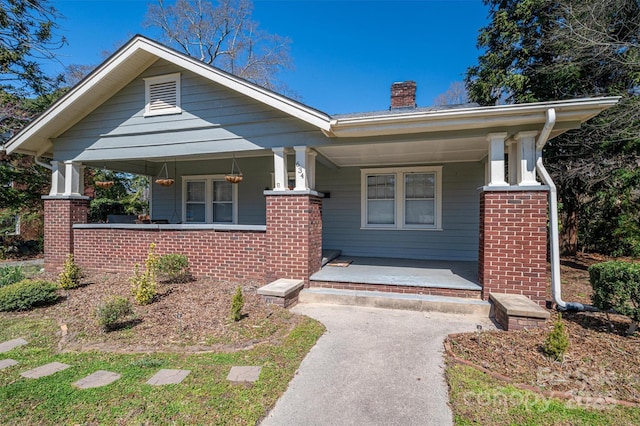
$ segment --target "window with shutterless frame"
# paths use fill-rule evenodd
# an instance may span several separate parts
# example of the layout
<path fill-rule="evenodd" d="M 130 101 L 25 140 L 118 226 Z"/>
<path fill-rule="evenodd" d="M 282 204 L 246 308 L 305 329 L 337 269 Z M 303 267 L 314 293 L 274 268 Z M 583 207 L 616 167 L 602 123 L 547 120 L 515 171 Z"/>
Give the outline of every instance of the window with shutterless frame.
<path fill-rule="evenodd" d="M 425 230 L 442 230 L 442 166 L 424 166 L 422 167 L 384 168 L 373 168 L 361 169 L 361 228 L 366 229 Z"/>
<path fill-rule="evenodd" d="M 238 185 L 230 183 L 226 181 L 224 175 L 208 175 L 204 176 L 187 176 L 183 177 L 182 187 L 183 201 L 183 223 L 221 223 L 236 224 L 238 221 L 238 211 L 237 207 L 238 193 Z"/>

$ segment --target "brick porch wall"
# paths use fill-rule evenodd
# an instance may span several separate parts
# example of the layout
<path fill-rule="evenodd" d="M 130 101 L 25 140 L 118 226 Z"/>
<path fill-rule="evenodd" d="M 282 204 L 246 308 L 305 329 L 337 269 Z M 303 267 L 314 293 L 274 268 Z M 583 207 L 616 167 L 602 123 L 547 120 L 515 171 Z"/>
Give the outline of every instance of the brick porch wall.
<path fill-rule="evenodd" d="M 322 254 L 322 198 L 312 194 L 304 194 L 289 193 L 277 194 L 271 191 L 266 197 L 267 223 L 267 263 L 268 267 L 267 276 L 270 281 L 280 278 L 300 279 L 305 281 L 305 287 L 309 286 L 309 276 L 320 270 Z"/>
<path fill-rule="evenodd" d="M 488 300 L 490 292 L 522 294 L 541 305 L 545 304 L 546 287 L 547 191 L 498 191 L 484 190 L 480 196 L 479 282 L 483 288 L 482 293 L 483 300 Z"/>
<path fill-rule="evenodd" d="M 68 253 L 74 253 L 76 262 L 86 270 L 106 272 L 131 272 L 135 263 L 143 264 L 150 244 L 155 242 L 157 254 L 179 253 L 188 256 L 192 274 L 222 280 L 250 279 L 267 282 L 280 278 L 303 279 L 308 286 L 308 276 L 320 269 L 322 252 L 322 198 L 313 194 L 288 192 L 284 194 L 267 194 L 267 231 L 227 230 L 174 230 L 158 228 L 79 228 L 73 229 L 73 225 L 87 222 L 88 199 L 75 199 L 53 198 L 45 199 L 45 268 L 50 271 L 60 270 Z"/>
<path fill-rule="evenodd" d="M 74 252 L 74 237 L 72 228 L 74 224 L 87 222 L 89 199 L 85 197 L 73 197 L 65 198 L 43 197 L 44 201 L 44 267 L 47 272 L 55 272 L 61 270 L 67 255 Z"/>
<path fill-rule="evenodd" d="M 266 233 L 259 231 L 178 230 L 138 229 L 101 229 L 82 228 L 74 230 L 75 259 L 80 266 L 87 270 L 107 272 L 131 272 L 135 263 L 144 264 L 150 244 L 155 242 L 157 255 L 174 253 L 185 254 L 188 258 L 191 272 L 196 276 L 205 276 L 220 280 L 251 279 L 266 283 L 265 264 L 265 247 Z"/>

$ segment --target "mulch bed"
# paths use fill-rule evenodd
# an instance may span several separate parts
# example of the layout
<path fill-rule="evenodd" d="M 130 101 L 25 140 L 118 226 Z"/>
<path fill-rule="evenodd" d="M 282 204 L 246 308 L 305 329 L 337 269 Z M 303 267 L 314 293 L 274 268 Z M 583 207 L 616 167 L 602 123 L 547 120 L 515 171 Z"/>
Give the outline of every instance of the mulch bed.
<path fill-rule="evenodd" d="M 80 288 L 60 292 L 62 296 L 58 303 L 28 312 L 0 313 L 0 318 L 14 318 L 24 316 L 39 316 L 55 319 L 61 326 L 59 350 L 101 350 L 121 352 L 185 351 L 190 352 L 213 351 L 232 351 L 249 347 L 264 342 L 281 340 L 300 321 L 300 317 L 274 305 L 267 305 L 262 302 L 256 292 L 260 284 L 253 282 L 223 282 L 207 279 L 200 279 L 183 283 L 159 282 L 157 295 L 152 304 L 141 306 L 134 305 L 136 318 L 115 331 L 105 332 L 97 322 L 96 309 L 104 301 L 114 296 L 124 296 L 133 302 L 128 276 L 124 274 L 89 274 L 83 279 Z M 229 319 L 232 298 L 238 284 L 242 289 L 244 298 L 243 319 L 236 323 Z M 44 278 L 56 280 L 58 276 L 51 275 Z"/>
<path fill-rule="evenodd" d="M 627 317 L 612 314 L 585 312 L 566 312 L 561 315 L 569 337 L 569 348 L 561 362 L 550 359 L 544 355 L 542 348 L 549 332 L 553 329 L 553 323 L 558 317 L 558 313 L 553 309 L 546 328 L 506 332 L 494 331 L 450 335 L 447 343 L 454 355 L 492 373 L 497 377 L 502 376 L 507 381 L 524 385 L 553 393 L 590 398 L 609 398 L 636 403 L 640 403 L 640 332 L 630 336 L 625 335 L 631 322 Z M 563 300 L 591 304 L 591 289 L 587 269 L 589 265 L 610 259 L 596 255 L 584 255 L 571 258 L 564 258 L 561 267 Z"/>

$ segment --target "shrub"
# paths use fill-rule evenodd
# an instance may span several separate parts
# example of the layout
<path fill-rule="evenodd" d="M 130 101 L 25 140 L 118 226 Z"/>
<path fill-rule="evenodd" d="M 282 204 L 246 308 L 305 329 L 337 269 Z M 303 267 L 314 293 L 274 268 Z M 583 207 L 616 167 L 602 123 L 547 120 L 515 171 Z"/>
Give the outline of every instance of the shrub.
<path fill-rule="evenodd" d="M 131 303 L 127 298 L 117 296 L 110 299 L 100 305 L 97 309 L 96 313 L 99 325 L 106 331 L 107 331 L 117 328 L 117 325 L 124 319 L 135 314 Z"/>
<path fill-rule="evenodd" d="M 73 254 L 68 254 L 64 264 L 63 270 L 60 275 L 58 280 L 59 286 L 63 289 L 71 289 L 76 287 L 80 284 L 80 280 L 82 277 L 82 272 L 79 266 L 75 263 Z"/>
<path fill-rule="evenodd" d="M 561 314 L 559 314 L 557 319 L 554 323 L 554 327 L 547 337 L 543 347 L 543 350 L 546 355 L 556 360 L 562 360 L 564 355 L 565 354 L 569 344 L 568 338 L 562 318 Z"/>
<path fill-rule="evenodd" d="M 51 303 L 57 300 L 57 295 L 56 293 L 57 285 L 53 282 L 38 280 L 23 280 L 16 283 L 0 288 L 0 311 L 5 311 L 28 310 L 36 306 Z"/>
<path fill-rule="evenodd" d="M 190 280 L 189 264 L 186 256 L 181 254 L 168 254 L 159 257 L 157 265 L 158 267 L 158 272 L 170 282 L 185 282 Z"/>
<path fill-rule="evenodd" d="M 590 279 L 593 290 L 592 300 L 595 306 L 602 310 L 610 310 L 612 309 L 621 314 L 629 317 L 636 322 L 640 321 L 640 263 L 634 263 L 618 261 L 612 261 L 592 265 L 588 268 Z"/>
<path fill-rule="evenodd" d="M 134 270 L 134 275 L 129 279 L 132 284 L 132 292 L 136 302 L 140 305 L 143 305 L 151 303 L 156 295 L 157 291 L 157 285 L 155 272 L 157 269 L 157 257 L 154 252 L 155 248 L 155 244 L 153 242 L 150 246 L 147 257 L 145 261 L 145 270 L 140 274 L 139 265 L 135 263 Z"/>
<path fill-rule="evenodd" d="M 241 287 L 238 286 L 234 295 L 232 299 L 231 308 L 231 312 L 230 316 L 233 321 L 239 321 L 242 317 L 241 313 L 244 303 Z"/>
<path fill-rule="evenodd" d="M 12 267 L 11 265 L 6 267 L 0 268 L 0 288 L 4 287 L 8 285 L 13 284 L 22 280 L 25 278 L 22 267 L 18 266 Z"/>

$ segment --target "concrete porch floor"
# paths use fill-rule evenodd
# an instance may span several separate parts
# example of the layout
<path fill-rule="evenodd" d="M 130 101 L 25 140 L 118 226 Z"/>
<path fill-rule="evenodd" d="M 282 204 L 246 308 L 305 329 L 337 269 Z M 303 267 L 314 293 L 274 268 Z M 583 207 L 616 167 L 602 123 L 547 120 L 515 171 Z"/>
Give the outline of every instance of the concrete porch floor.
<path fill-rule="evenodd" d="M 319 271 L 310 277 L 310 281 L 354 283 L 425 287 L 468 290 L 482 290 L 477 281 L 478 266 L 477 262 L 467 261 L 414 260 L 408 259 L 380 258 L 341 256 L 336 261 L 353 261 L 346 267 L 332 266 L 328 263 Z"/>

